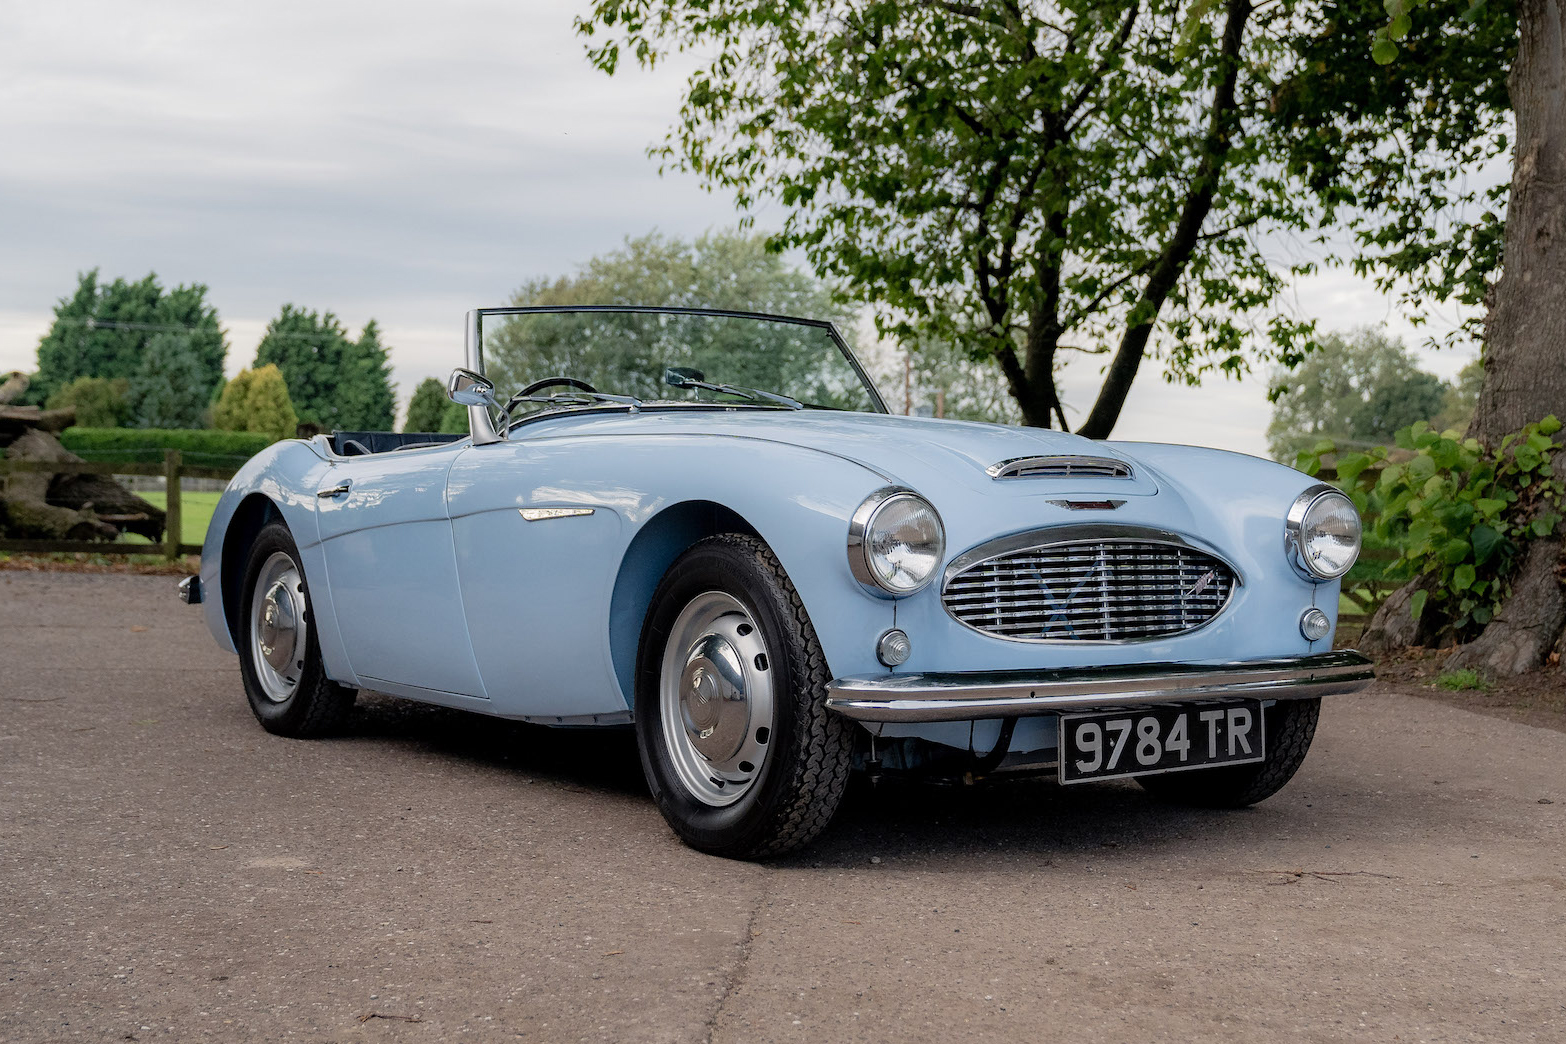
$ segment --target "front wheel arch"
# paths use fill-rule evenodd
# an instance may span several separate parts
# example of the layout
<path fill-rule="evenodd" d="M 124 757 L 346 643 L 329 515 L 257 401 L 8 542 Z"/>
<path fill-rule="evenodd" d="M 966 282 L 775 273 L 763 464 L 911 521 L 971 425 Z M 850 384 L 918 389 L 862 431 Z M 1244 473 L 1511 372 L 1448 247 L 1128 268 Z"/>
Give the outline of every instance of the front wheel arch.
<path fill-rule="evenodd" d="M 271 499 L 262 493 L 251 493 L 240 502 L 224 532 L 220 565 L 220 580 L 225 623 L 237 650 L 242 637 L 240 631 L 242 590 L 252 547 L 257 537 L 268 524 L 283 519 L 281 511 Z"/>
<path fill-rule="evenodd" d="M 646 522 L 633 538 L 622 557 L 613 589 L 608 625 L 612 664 L 615 676 L 628 702 L 634 702 L 635 668 L 643 624 L 656 589 L 675 560 L 697 542 L 725 532 L 761 538 L 757 530 L 737 512 L 726 506 L 710 500 L 689 500 L 668 506 Z"/>

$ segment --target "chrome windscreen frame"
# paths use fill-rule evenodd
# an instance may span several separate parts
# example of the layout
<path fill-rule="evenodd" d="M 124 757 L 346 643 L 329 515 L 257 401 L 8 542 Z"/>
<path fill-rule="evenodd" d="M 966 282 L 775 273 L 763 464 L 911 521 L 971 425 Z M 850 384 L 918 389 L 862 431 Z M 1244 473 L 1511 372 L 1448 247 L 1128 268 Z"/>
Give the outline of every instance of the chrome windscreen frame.
<path fill-rule="evenodd" d="M 940 591 L 943 610 L 957 624 L 991 639 L 1037 645 L 1058 645 L 1067 647 L 1133 645 L 1196 634 L 1215 623 L 1229 609 L 1235 594 L 1245 581 L 1242 573 L 1227 557 L 1210 545 L 1169 530 L 1143 526 L 1086 523 L 1011 534 L 978 545 L 951 560 L 943 574 Z M 1002 635 L 976 627 L 956 616 L 946 603 L 947 587 L 961 574 L 988 561 L 1024 551 L 1051 547 L 1062 544 L 1098 542 L 1102 541 L 1183 547 L 1210 556 L 1224 565 L 1235 579 L 1225 603 L 1207 620 L 1197 626 L 1174 635 L 1166 634 L 1135 638 L 1098 639 L 1030 638 Z"/>
<path fill-rule="evenodd" d="M 465 367 L 481 375 L 486 373 L 481 340 L 481 320 L 486 315 L 503 315 L 585 313 L 597 312 L 683 315 L 747 319 L 810 327 L 824 331 L 855 372 L 867 392 L 875 412 L 886 414 L 890 412 L 871 378 L 834 324 L 829 321 L 738 310 L 645 306 L 584 305 L 580 306 L 516 306 L 473 309 L 466 313 L 464 331 Z M 493 419 L 484 406 L 468 406 L 470 430 L 475 445 L 500 441 L 504 438 L 494 427 Z"/>

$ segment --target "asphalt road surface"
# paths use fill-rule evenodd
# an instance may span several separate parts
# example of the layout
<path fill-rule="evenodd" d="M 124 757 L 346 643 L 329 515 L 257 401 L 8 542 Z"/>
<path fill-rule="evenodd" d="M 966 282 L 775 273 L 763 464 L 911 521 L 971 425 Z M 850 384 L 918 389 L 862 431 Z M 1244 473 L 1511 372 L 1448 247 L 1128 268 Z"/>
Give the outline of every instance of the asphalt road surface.
<path fill-rule="evenodd" d="M 374 697 L 362 700 L 349 736 L 312 743 L 270 737 L 253 722 L 233 658 L 219 652 L 169 579 L 0 572 L 0 1039 L 7 1041 L 936 1041 L 1566 1041 L 1566 736 L 1389 692 L 1329 699 L 1313 753 L 1292 785 L 1258 808 L 1233 814 L 1168 810 L 1120 782 L 1063 790 L 1037 781 L 955 789 L 901 784 L 857 788 L 829 833 L 801 856 L 760 866 L 713 859 L 677 844 L 648 797 L 627 735 L 546 731 Z"/>

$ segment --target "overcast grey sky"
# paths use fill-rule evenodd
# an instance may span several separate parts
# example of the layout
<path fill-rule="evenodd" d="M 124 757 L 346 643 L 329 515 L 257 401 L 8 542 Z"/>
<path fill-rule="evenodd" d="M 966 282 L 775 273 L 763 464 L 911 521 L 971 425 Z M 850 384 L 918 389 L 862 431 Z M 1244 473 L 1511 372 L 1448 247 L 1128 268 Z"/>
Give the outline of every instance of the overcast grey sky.
<path fill-rule="evenodd" d="M 587 66 L 571 20 L 586 2 L 530 0 L 234 2 L 54 0 L 0 7 L 0 371 L 30 368 L 55 301 L 73 288 L 77 272 L 97 266 L 107 278 L 157 272 L 163 283 L 206 282 L 230 337 L 229 373 L 248 366 L 265 325 L 284 302 L 336 312 L 355 331 L 370 316 L 382 322 L 403 399 L 421 378 L 444 373 L 459 361 L 462 312 L 502 301 L 528 277 L 559 274 L 652 228 L 687 238 L 737 220 L 729 198 L 705 194 L 690 176 L 660 175 L 645 151 L 675 116 L 685 65 L 606 77 Z M 1115 435 L 1264 451 L 1265 380 L 1212 381 L 1202 390 L 1170 387 L 1145 366 Z M 1336 328 L 1385 322 L 1412 343 L 1421 340 L 1369 284 L 1345 272 L 1327 272 L 1296 287 L 1297 307 Z M 1067 371 L 1066 398 L 1087 408 L 1099 359 Z M 1434 372 L 1450 376 L 1468 357 L 1446 352 L 1427 360 Z M 777 215 L 762 211 L 757 226 L 776 227 Z"/>

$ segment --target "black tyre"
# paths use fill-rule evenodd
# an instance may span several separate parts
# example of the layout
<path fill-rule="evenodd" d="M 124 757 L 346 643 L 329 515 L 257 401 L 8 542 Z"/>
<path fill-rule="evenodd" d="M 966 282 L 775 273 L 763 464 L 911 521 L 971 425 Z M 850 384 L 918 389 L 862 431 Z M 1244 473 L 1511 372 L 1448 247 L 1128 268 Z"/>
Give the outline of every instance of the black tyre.
<path fill-rule="evenodd" d="M 1266 760 L 1254 764 L 1138 777 L 1138 782 L 1152 795 L 1168 802 L 1212 808 L 1239 808 L 1257 803 L 1273 795 L 1292 779 L 1307 755 L 1317 727 L 1321 700 L 1315 699 L 1279 701 L 1265 710 Z"/>
<path fill-rule="evenodd" d="M 285 523 L 272 522 L 259 533 L 251 549 L 241 593 L 238 643 L 244 688 L 253 713 L 264 728 L 273 733 L 300 738 L 318 737 L 337 731 L 346 720 L 357 693 L 328 679 L 321 661 L 308 592 L 297 547 Z"/>
<path fill-rule="evenodd" d="M 852 725 L 824 708 L 827 665 L 805 608 L 776 557 L 764 543 L 750 536 L 721 535 L 698 542 L 675 561 L 654 594 L 642 633 L 637 665 L 636 728 L 643 767 L 656 804 L 673 829 L 694 848 L 731 858 L 758 858 L 786 853 L 811 841 L 827 826 L 842 799 L 851 763 Z"/>

